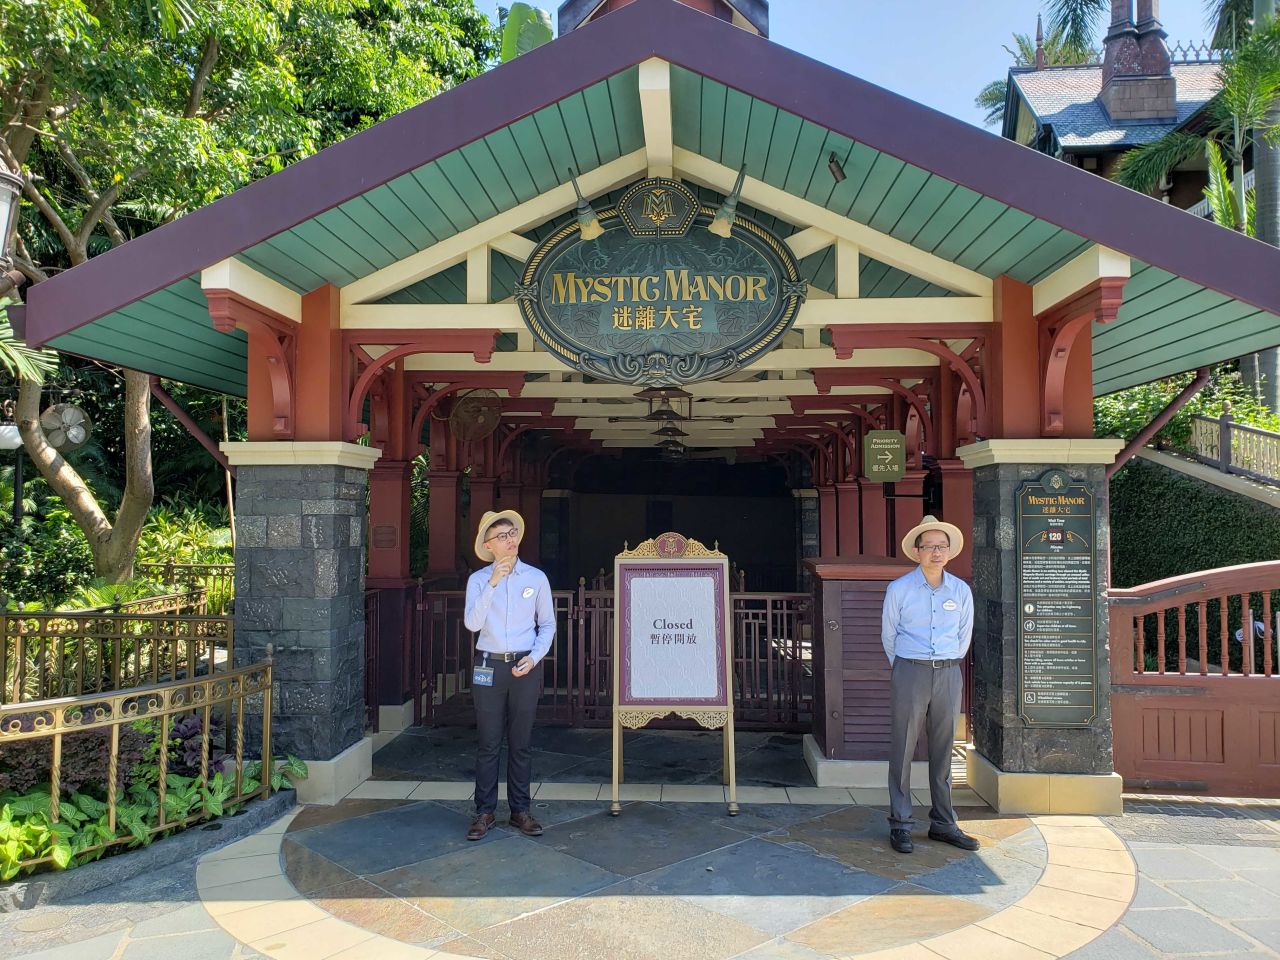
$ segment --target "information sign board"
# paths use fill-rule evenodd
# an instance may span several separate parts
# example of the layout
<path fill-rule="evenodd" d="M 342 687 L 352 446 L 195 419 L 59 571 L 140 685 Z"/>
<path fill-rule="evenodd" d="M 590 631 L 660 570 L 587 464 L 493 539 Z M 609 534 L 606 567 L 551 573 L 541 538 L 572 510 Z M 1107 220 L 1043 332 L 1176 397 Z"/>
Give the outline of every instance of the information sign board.
<path fill-rule="evenodd" d="M 636 729 L 674 713 L 707 729 L 724 730 L 724 778 L 728 788 L 729 814 L 737 814 L 734 766 L 729 610 L 729 558 L 677 533 L 665 533 L 615 557 L 615 611 L 612 814 L 621 812 L 619 784 L 622 766 L 622 728 Z"/>
<path fill-rule="evenodd" d="M 1074 481 L 1062 470 L 1049 470 L 1036 481 L 1024 481 L 1017 493 L 1019 604 L 1019 713 L 1028 727 L 1072 727 L 1088 725 L 1097 715 L 1096 588 L 1093 493 L 1087 483 Z"/>
<path fill-rule="evenodd" d="M 906 438 L 902 432 L 890 430 L 873 430 L 865 434 L 863 445 L 863 472 L 865 477 L 871 481 L 896 482 L 904 477 L 906 469 Z"/>

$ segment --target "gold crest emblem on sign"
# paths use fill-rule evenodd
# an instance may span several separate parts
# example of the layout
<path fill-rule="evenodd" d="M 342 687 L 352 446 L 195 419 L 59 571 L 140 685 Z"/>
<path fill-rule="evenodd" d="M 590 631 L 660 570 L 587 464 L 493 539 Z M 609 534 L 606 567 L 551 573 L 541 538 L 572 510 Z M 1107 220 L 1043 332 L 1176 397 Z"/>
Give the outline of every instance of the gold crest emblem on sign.
<path fill-rule="evenodd" d="M 1061 475 L 1055 474 L 1050 481 L 1050 485 L 1055 489 L 1060 489 L 1065 485 Z"/>
<path fill-rule="evenodd" d="M 673 198 L 669 192 L 660 188 L 656 188 L 644 196 L 644 217 L 658 226 L 674 215 Z"/>

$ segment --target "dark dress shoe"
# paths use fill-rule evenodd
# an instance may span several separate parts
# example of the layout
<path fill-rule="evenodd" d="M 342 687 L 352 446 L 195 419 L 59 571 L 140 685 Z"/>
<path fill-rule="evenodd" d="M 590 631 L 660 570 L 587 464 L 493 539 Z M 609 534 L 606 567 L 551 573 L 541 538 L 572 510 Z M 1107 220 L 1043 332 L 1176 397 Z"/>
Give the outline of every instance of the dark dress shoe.
<path fill-rule="evenodd" d="M 931 827 L 927 836 L 932 840 L 947 843 L 963 850 L 970 851 L 977 851 L 980 847 L 979 841 L 973 837 L 966 834 L 957 827 L 949 831 L 942 831 Z"/>
<path fill-rule="evenodd" d="M 892 848 L 897 852 L 905 854 L 912 853 L 914 848 L 913 842 L 910 831 L 906 829 L 891 829 L 890 840 Z"/>
<path fill-rule="evenodd" d="M 478 814 L 473 821 L 466 835 L 466 839 L 470 841 L 475 841 L 483 839 L 486 835 L 488 831 L 494 824 L 496 819 L 493 813 L 486 813 L 484 814 Z"/>
<path fill-rule="evenodd" d="M 536 837 L 543 834 L 543 828 L 529 812 L 513 812 L 509 821 L 510 825 L 519 830 L 523 835 Z"/>

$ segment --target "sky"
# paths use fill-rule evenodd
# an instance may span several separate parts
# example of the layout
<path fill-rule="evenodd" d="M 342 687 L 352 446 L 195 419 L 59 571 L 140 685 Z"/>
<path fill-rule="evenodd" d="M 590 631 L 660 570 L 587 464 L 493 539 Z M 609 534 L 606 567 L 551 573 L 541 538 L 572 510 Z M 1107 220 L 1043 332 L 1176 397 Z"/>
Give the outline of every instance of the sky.
<path fill-rule="evenodd" d="M 1018 31 L 1034 36 L 1036 14 L 1046 7 L 1032 0 L 806 0 L 774 0 L 770 5 L 770 40 L 975 125 L 982 126 L 982 112 L 972 104 L 974 96 L 986 83 L 1004 76 L 1012 60 L 1001 44 L 1012 45 L 1011 34 Z M 1204 0 L 1162 0 L 1159 14 L 1171 42 L 1203 42 L 1211 33 L 1205 24 Z M 496 18 L 497 0 L 477 0 L 479 7 Z M 538 5 L 551 12 L 554 24 L 557 3 L 544 2 Z"/>

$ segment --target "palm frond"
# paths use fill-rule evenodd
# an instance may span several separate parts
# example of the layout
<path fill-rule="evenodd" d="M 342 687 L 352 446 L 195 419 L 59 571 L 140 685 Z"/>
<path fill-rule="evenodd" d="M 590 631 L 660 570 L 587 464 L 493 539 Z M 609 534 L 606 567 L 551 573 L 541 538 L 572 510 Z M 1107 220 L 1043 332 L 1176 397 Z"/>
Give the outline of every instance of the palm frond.
<path fill-rule="evenodd" d="M 1239 210 L 1230 170 L 1220 145 L 1212 140 L 1207 140 L 1204 145 L 1209 168 L 1209 184 L 1204 190 L 1204 196 L 1208 200 L 1215 222 L 1230 229 L 1239 229 Z M 1246 233 L 1249 225 L 1247 220 Z"/>
<path fill-rule="evenodd" d="M 53 373 L 58 367 L 57 355 L 51 351 L 33 350 L 16 338 L 3 308 L 5 301 L 0 301 L 0 368 L 12 376 L 36 382 L 42 382 L 47 374 Z"/>
<path fill-rule="evenodd" d="M 1217 74 L 1221 89 L 1208 108 L 1217 129 L 1224 131 L 1229 128 L 1245 130 L 1264 127 L 1268 110 L 1280 95 L 1280 27 L 1274 21 L 1249 37 L 1225 59 Z"/>
<path fill-rule="evenodd" d="M 1103 0 L 1052 0 L 1049 4 L 1049 28 L 1051 33 L 1060 33 L 1064 43 L 1077 50 L 1087 50 L 1091 48 L 1101 20 L 1109 5 Z"/>
<path fill-rule="evenodd" d="M 1146 194 L 1155 189 L 1164 177 L 1180 164 L 1197 155 L 1203 148 L 1204 140 L 1197 136 L 1178 131 L 1174 131 L 1157 140 L 1134 149 L 1123 155 L 1114 172 L 1113 179 L 1122 185 Z"/>
<path fill-rule="evenodd" d="M 1221 50 L 1233 49 L 1249 34 L 1253 13 L 1253 0 L 1205 0 L 1206 25 L 1212 32 L 1212 47 Z"/>
<path fill-rule="evenodd" d="M 984 125 L 993 126 L 1000 124 L 1003 120 L 1007 93 L 1007 80 L 998 80 L 990 83 L 983 88 L 975 98 L 974 102 L 977 107 L 985 112 L 984 119 Z"/>

